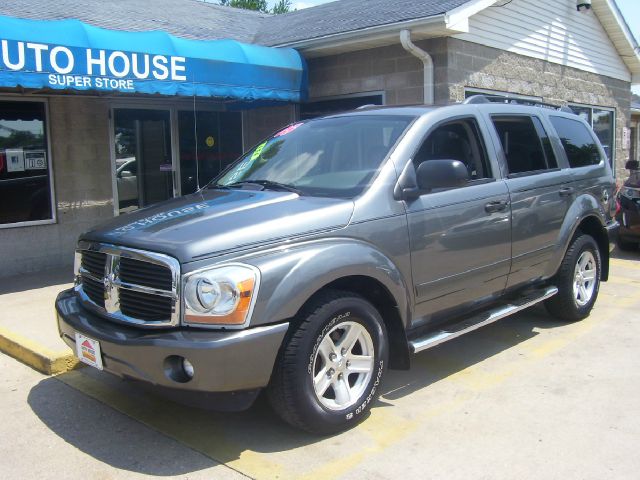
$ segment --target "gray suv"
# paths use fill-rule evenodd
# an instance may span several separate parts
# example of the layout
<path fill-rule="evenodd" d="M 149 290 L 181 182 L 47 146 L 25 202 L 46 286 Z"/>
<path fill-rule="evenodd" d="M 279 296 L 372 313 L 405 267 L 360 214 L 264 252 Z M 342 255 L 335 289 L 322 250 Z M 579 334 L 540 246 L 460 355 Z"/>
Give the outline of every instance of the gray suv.
<path fill-rule="evenodd" d="M 82 235 L 77 246 L 74 288 L 60 293 L 56 302 L 60 335 L 83 362 L 125 378 L 148 383 L 182 401 L 229 410 L 246 409 L 264 388 L 275 411 L 291 425 L 323 435 L 343 430 L 361 421 L 379 394 L 386 369 L 409 369 L 411 356 L 543 301 L 552 316 L 571 323 L 588 316 L 609 270 L 609 252 L 617 230 L 612 170 L 599 141 L 585 121 L 565 110 L 544 105 L 516 105 L 477 95 L 460 104 L 437 107 L 370 108 L 292 124 L 251 149 L 225 172 L 197 192 L 118 217 Z"/>

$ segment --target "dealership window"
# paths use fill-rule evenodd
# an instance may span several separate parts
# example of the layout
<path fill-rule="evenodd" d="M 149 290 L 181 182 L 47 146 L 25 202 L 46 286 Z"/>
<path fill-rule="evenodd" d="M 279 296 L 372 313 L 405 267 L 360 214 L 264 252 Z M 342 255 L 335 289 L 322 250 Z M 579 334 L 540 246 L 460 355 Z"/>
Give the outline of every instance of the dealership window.
<path fill-rule="evenodd" d="M 578 115 L 584 119 L 592 128 L 599 140 L 611 165 L 613 165 L 615 153 L 615 114 L 613 109 L 590 106 L 569 104 L 570 108 Z"/>
<path fill-rule="evenodd" d="M 51 223 L 53 219 L 52 196 L 51 163 L 47 145 L 46 107 L 44 102 L 26 101 L 0 101 L 0 200 L 0 227 L 29 225 L 30 224 Z"/>

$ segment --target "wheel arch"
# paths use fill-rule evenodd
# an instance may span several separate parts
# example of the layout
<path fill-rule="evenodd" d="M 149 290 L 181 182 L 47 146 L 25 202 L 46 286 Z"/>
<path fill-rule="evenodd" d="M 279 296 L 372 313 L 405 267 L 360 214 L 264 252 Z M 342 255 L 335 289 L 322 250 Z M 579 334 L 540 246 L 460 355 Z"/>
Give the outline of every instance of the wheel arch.
<path fill-rule="evenodd" d="M 563 232 L 558 243 L 562 248 L 557 250 L 553 263 L 553 271 L 549 274 L 550 278 L 556 274 L 569 247 L 578 234 L 589 234 L 595 241 L 598 247 L 601 259 L 601 281 L 607 281 L 609 276 L 609 263 L 610 257 L 608 237 L 601 217 L 595 213 L 588 213 L 584 215 L 576 217 L 576 221 L 572 222 L 571 228 L 567 228 L 563 224 Z"/>
<path fill-rule="evenodd" d="M 402 270 L 392 259 L 368 243 L 351 239 L 336 239 L 309 243 L 292 248 L 285 252 L 280 252 L 254 259 L 251 263 L 259 268 L 263 276 L 260 293 L 253 314 L 252 324 L 257 325 L 295 319 L 308 303 L 321 293 L 330 289 L 351 292 L 362 297 L 373 304 L 383 318 L 389 336 L 390 350 L 390 368 L 399 369 L 409 368 L 409 348 L 405 332 L 410 318 L 410 293 Z M 291 324 L 289 331 L 294 330 L 296 324 Z"/>
<path fill-rule="evenodd" d="M 406 333 L 400 312 L 400 307 L 396 300 L 386 286 L 376 279 L 371 277 L 360 275 L 351 275 L 336 279 L 322 287 L 309 298 L 305 305 L 310 302 L 318 295 L 328 290 L 337 290 L 354 293 L 368 301 L 378 310 L 384 322 L 389 338 L 389 368 L 401 370 L 410 369 L 410 353 Z"/>

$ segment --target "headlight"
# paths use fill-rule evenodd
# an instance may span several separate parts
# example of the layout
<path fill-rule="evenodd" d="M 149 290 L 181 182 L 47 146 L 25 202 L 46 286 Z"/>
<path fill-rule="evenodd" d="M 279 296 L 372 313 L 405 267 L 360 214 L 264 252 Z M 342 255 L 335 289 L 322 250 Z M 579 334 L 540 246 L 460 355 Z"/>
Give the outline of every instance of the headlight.
<path fill-rule="evenodd" d="M 183 283 L 184 307 L 184 320 L 186 324 L 219 326 L 230 325 L 244 325 L 248 320 L 256 297 L 259 284 L 259 271 L 253 266 L 233 264 L 198 271 L 185 275 Z"/>

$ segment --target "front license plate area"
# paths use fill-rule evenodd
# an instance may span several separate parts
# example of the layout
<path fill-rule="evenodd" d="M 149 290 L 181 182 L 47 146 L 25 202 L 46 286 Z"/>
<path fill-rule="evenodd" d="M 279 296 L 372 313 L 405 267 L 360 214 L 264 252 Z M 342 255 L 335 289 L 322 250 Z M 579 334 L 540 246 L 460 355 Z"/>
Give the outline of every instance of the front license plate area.
<path fill-rule="evenodd" d="M 76 354 L 79 360 L 84 363 L 94 367 L 102 371 L 103 369 L 100 346 L 99 341 L 87 337 L 75 331 L 76 349 Z"/>

